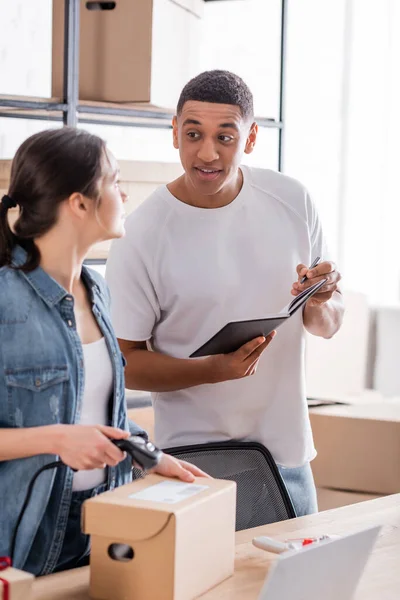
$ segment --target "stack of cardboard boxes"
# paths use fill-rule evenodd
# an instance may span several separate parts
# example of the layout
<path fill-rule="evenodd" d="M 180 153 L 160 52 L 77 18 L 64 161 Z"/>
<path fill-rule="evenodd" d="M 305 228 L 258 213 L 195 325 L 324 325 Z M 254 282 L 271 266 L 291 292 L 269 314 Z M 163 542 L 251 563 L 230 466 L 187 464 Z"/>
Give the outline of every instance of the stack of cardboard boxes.
<path fill-rule="evenodd" d="M 370 402 L 358 402 L 348 405 L 338 405 L 314 408 L 310 410 L 310 419 L 318 455 L 311 465 L 319 492 L 320 510 L 357 502 L 389 494 L 400 492 L 400 401 L 377 400 Z"/>
<path fill-rule="evenodd" d="M 371 311 L 364 295 L 353 293 L 345 293 L 346 313 L 342 329 L 332 340 L 325 340 L 310 336 L 307 345 L 307 392 L 312 398 L 341 402 L 335 405 L 310 408 L 310 417 L 316 450 L 318 454 L 312 465 L 314 475 L 318 490 L 320 510 L 363 501 L 383 495 L 400 492 L 400 399 L 383 397 L 379 391 L 365 389 L 373 379 L 373 371 L 376 359 L 375 335 L 372 335 Z"/>

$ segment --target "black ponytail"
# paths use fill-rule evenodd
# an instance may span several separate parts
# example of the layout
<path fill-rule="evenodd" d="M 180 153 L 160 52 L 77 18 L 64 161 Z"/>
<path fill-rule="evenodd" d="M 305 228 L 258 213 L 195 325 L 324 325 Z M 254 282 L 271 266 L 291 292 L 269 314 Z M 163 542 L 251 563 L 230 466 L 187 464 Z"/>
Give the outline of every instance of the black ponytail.
<path fill-rule="evenodd" d="M 11 262 L 12 251 L 17 242 L 16 241 L 16 237 L 12 231 L 9 224 L 8 217 L 8 211 L 9 207 L 4 200 L 0 204 L 0 267 L 5 265 L 9 265 Z"/>

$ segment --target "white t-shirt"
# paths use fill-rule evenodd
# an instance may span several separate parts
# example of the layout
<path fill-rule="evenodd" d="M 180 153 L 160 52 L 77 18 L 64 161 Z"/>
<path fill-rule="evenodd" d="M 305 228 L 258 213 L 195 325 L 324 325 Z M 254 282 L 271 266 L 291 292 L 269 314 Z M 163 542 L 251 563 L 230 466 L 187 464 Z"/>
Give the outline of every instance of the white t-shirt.
<path fill-rule="evenodd" d="M 84 425 L 106 425 L 108 422 L 108 414 L 109 400 L 112 393 L 113 385 L 113 374 L 112 365 L 105 339 L 101 339 L 92 343 L 83 345 L 85 384 L 80 417 L 79 424 Z M 80 491 L 96 487 L 105 481 L 106 476 L 105 469 L 95 469 L 75 472 L 73 480 L 73 491 Z"/>
<path fill-rule="evenodd" d="M 174 357 L 186 358 L 228 322 L 232 320 L 260 318 L 280 311 L 290 300 L 292 283 L 297 280 L 296 268 L 299 263 L 310 264 L 316 256 L 326 257 L 321 227 L 315 208 L 307 192 L 299 182 L 274 171 L 241 167 L 244 177 L 242 189 L 234 201 L 222 208 L 206 209 L 191 206 L 176 199 L 165 186 L 158 188 L 126 221 L 126 237 L 114 242 L 108 259 L 106 276 L 111 290 L 113 324 L 119 338 L 136 341 L 152 340 L 155 350 Z M 163 448 L 212 441 L 234 439 L 258 441 L 270 450 L 278 464 L 290 467 L 299 466 L 314 458 L 315 453 L 309 421 L 305 392 L 304 357 L 304 329 L 300 310 L 279 329 L 276 337 L 261 357 L 256 374 L 247 378 L 152 395 L 155 412 L 155 442 Z"/>

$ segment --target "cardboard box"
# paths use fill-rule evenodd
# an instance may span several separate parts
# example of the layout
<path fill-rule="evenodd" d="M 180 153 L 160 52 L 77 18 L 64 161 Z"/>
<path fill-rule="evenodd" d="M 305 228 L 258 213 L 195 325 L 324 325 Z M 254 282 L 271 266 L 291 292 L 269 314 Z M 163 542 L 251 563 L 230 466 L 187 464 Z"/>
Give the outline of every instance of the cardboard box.
<path fill-rule="evenodd" d="M 80 21 L 80 72 L 79 95 L 81 100 L 113 102 L 150 102 L 157 105 L 174 107 L 184 84 L 199 71 L 199 58 L 201 34 L 201 20 L 203 13 L 203 0 L 117 0 L 113 2 L 89 2 L 81 0 Z M 53 0 L 52 96 L 63 97 L 64 2 Z M 97 4 L 104 10 L 88 10 Z"/>
<path fill-rule="evenodd" d="M 312 468 L 317 486 L 378 494 L 388 494 L 400 492 L 400 401 L 384 400 L 380 402 L 364 404 L 328 406 L 310 409 L 310 419 L 316 448 L 318 455 L 312 463 Z"/>
<path fill-rule="evenodd" d="M 129 197 L 125 207 L 125 211 L 128 216 L 132 212 L 159 187 L 168 183 L 179 177 L 184 172 L 180 163 L 167 163 L 132 161 L 122 160 L 118 162 L 120 169 L 120 187 Z M 96 244 L 89 252 L 88 258 L 95 258 L 106 259 L 112 242 L 110 240 Z"/>
<path fill-rule="evenodd" d="M 382 495 L 377 495 L 345 491 L 326 488 L 317 488 L 318 508 L 320 512 L 362 502 L 382 497 Z"/>
<path fill-rule="evenodd" d="M 32 574 L 10 567 L 3 569 L 0 562 L 0 600 L 25 600 L 30 600 L 32 585 L 34 578 Z"/>
<path fill-rule="evenodd" d="M 147 407 L 128 409 L 128 417 L 135 423 L 144 429 L 148 434 L 150 440 L 154 440 L 154 410 L 152 406 Z"/>
<path fill-rule="evenodd" d="M 183 169 L 180 163 L 168 163 L 122 160 L 118 162 L 120 169 L 120 184 L 121 188 L 129 197 L 125 207 L 125 211 L 127 215 L 131 213 L 138 206 L 160 186 L 168 183 L 179 177 L 183 173 Z M 0 195 L 6 194 L 8 190 L 11 170 L 12 160 L 0 160 Z M 103 259 L 107 258 L 111 240 L 96 244 L 89 252 L 88 258 Z M 9 216 L 11 227 L 19 215 L 19 210 L 16 208 L 9 210 Z"/>
<path fill-rule="evenodd" d="M 108 600 L 192 600 L 233 574 L 234 564 L 235 538 L 236 483 L 214 479 L 198 478 L 194 484 L 187 484 L 155 475 L 150 475 L 143 479 L 90 499 L 84 504 L 83 517 L 83 530 L 91 536 L 91 561 L 90 592 L 91 598 Z M 126 545 L 127 560 L 118 560 L 121 550 L 119 544 Z"/>

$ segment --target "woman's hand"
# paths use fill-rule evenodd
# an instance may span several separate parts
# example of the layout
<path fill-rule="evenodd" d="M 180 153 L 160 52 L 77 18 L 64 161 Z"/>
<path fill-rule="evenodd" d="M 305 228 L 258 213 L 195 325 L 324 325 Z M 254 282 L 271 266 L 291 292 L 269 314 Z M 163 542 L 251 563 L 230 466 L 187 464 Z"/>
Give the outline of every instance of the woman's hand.
<path fill-rule="evenodd" d="M 54 439 L 52 452 L 60 456 L 61 460 L 67 465 L 76 470 L 88 470 L 110 466 L 115 466 L 125 458 L 125 453 L 112 443 L 110 439 L 124 439 L 129 437 L 130 433 L 117 428 L 99 425 L 92 426 L 82 425 L 52 425 Z"/>
<path fill-rule="evenodd" d="M 192 483 L 195 479 L 195 477 L 205 477 L 209 478 L 210 476 L 194 465 L 185 461 L 176 458 L 170 455 L 163 453 L 160 463 L 150 472 L 155 473 L 172 478 L 177 478 L 183 481 Z"/>

